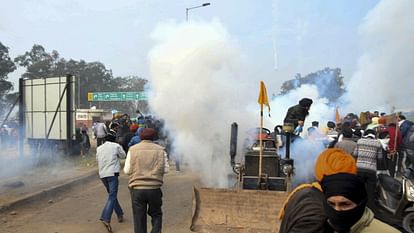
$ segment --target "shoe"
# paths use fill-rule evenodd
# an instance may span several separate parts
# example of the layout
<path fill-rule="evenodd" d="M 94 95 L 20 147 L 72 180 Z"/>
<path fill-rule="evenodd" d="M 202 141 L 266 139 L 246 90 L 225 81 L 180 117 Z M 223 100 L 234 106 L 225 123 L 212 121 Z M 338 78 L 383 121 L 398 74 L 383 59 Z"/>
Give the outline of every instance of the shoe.
<path fill-rule="evenodd" d="M 113 233 L 112 228 L 109 222 L 102 220 L 101 221 L 106 228 L 108 232 L 109 233 Z"/>
<path fill-rule="evenodd" d="M 125 220 L 124 219 L 123 215 L 119 215 L 121 216 L 118 216 L 118 222 L 121 223 Z"/>

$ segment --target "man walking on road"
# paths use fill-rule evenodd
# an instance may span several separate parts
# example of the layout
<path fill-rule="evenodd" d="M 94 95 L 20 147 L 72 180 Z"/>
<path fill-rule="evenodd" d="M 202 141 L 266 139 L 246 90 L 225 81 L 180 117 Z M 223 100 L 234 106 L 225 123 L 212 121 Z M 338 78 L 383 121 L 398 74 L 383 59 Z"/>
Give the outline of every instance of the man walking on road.
<path fill-rule="evenodd" d="M 106 125 L 98 120 L 96 124 L 93 128 L 94 136 L 96 137 L 97 141 L 97 147 L 98 147 L 102 144 L 103 144 L 105 136 L 108 132 Z"/>
<path fill-rule="evenodd" d="M 128 153 L 124 168 L 124 172 L 129 175 L 129 183 L 128 185 L 130 190 L 134 220 L 134 233 L 147 233 L 147 212 L 151 217 L 152 229 L 151 233 L 161 233 L 162 223 L 162 212 L 161 208 L 162 204 L 162 194 L 161 187 L 163 184 L 163 177 L 167 167 L 166 164 L 166 153 L 163 147 L 152 142 L 157 139 L 157 132 L 152 128 L 144 128 L 140 134 L 141 142 L 130 147 Z"/>
<path fill-rule="evenodd" d="M 115 142 L 116 138 L 113 134 L 109 134 L 105 136 L 105 143 L 97 148 L 96 158 L 98 162 L 99 171 L 99 175 L 108 193 L 108 199 L 104 208 L 101 215 L 100 219 L 105 226 L 108 232 L 112 233 L 112 228 L 110 224 L 113 211 L 117 214 L 118 222 L 123 222 L 123 217 L 124 213 L 119 203 L 117 198 L 118 190 L 118 185 L 119 183 L 118 178 L 120 170 L 120 159 L 125 159 L 126 155 L 124 151 L 120 145 Z"/>

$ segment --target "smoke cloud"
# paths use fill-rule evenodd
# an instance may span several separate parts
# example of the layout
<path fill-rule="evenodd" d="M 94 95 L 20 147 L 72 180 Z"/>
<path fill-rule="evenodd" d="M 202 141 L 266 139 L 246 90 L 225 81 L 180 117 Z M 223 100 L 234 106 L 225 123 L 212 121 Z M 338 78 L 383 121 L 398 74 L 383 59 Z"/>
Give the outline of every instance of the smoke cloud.
<path fill-rule="evenodd" d="M 159 25 L 151 36 L 158 43 L 150 52 L 149 56 L 150 70 L 151 75 L 149 97 L 150 105 L 157 116 L 165 120 L 165 125 L 172 133 L 172 138 L 174 142 L 174 154 L 183 155 L 183 161 L 189 165 L 191 169 L 200 173 L 204 185 L 212 187 L 229 187 L 227 177 L 232 173 L 229 161 L 230 126 L 234 121 L 239 124 L 238 160 L 241 160 L 241 148 L 248 129 L 259 126 L 260 120 L 257 100 L 260 77 L 254 77 L 248 76 L 248 67 L 254 66 L 254 61 L 247 62 L 237 45 L 237 41 L 233 39 L 219 21 L 215 20 L 211 22 L 194 22 L 183 24 L 170 22 Z M 334 109 L 328 107 L 326 98 L 320 98 L 316 86 L 304 85 L 302 87 L 283 96 L 278 96 L 271 101 L 271 119 L 264 114 L 264 126 L 272 130 L 275 125 L 282 124 L 287 110 L 291 106 L 296 105 L 300 99 L 305 97 L 312 98 L 314 101 L 305 125 L 304 135 L 306 136 L 306 129 L 313 120 L 320 121 L 321 125 L 325 125 L 327 120 L 334 120 Z M 322 144 L 305 140 L 292 146 L 292 156 L 295 160 L 297 179 L 304 180 L 311 178 L 307 171 L 312 171 L 314 160 L 323 148 Z"/>
<path fill-rule="evenodd" d="M 243 137 L 247 128 L 258 126 L 259 118 L 253 113 L 247 110 L 249 103 L 257 100 L 259 81 L 249 78 L 244 71 L 247 66 L 237 46 L 237 42 L 228 33 L 218 20 L 210 22 L 194 22 L 183 24 L 178 24 L 171 22 L 159 25 L 152 35 L 157 44 L 150 52 L 149 56 L 151 80 L 150 105 L 155 113 L 165 120 L 166 127 L 172 131 L 175 150 L 174 154 L 182 154 L 184 162 L 188 164 L 192 169 L 200 172 L 204 185 L 218 187 L 228 187 L 227 177 L 231 172 L 229 151 L 230 127 L 233 122 L 237 122 L 239 126 L 239 140 Z"/>
<path fill-rule="evenodd" d="M 250 61 L 241 53 L 237 42 L 226 30 L 217 19 L 211 22 L 194 22 L 183 24 L 171 22 L 162 24 L 153 32 L 152 37 L 157 43 L 149 55 L 151 78 L 151 107 L 163 119 L 174 135 L 176 153 L 182 154 L 186 163 L 193 169 L 200 172 L 206 185 L 223 187 L 228 185 L 225 177 L 232 172 L 229 165 L 229 138 L 231 122 L 239 123 L 239 141 L 244 138 L 246 129 L 259 126 L 259 117 L 257 104 L 258 84 L 261 79 L 266 82 L 267 77 L 256 77 L 248 75 L 255 61 Z M 407 0 L 397 1 L 383 0 L 373 10 L 369 12 L 360 26 L 359 31 L 364 53 L 360 56 L 357 70 L 347 84 L 346 106 L 338 106 L 342 113 L 375 110 L 390 112 L 395 108 L 410 108 L 410 90 L 414 84 L 410 67 L 414 62 L 414 47 L 410 41 L 414 41 L 414 22 L 409 12 L 414 6 L 414 2 Z M 286 95 L 273 98 L 271 102 L 271 118 L 265 117 L 265 127 L 272 129 L 276 125 L 282 123 L 288 108 L 298 103 L 301 98 L 308 97 L 314 100 L 302 134 L 306 136 L 306 130 L 313 121 L 319 121 L 321 127 L 325 126 L 327 121 L 335 120 L 335 107 L 331 106 L 314 85 L 303 85 L 299 89 L 292 91 Z M 324 147 L 312 144 L 292 146 L 292 156 L 295 160 L 297 175 L 299 170 L 313 169 L 314 160 Z M 268 93 L 272 93 L 272 89 L 268 87 Z"/>
<path fill-rule="evenodd" d="M 348 94 L 347 98 L 349 102 L 349 111 L 356 112 L 371 110 L 377 110 L 389 112 L 396 108 L 398 109 L 403 108 L 412 107 L 411 92 L 414 85 L 414 80 L 412 76 L 412 64 L 414 64 L 414 46 L 412 42 L 414 39 L 414 21 L 412 15 L 412 10 L 414 6 L 414 2 L 410 0 L 393 1 L 391 0 L 383 0 L 376 5 L 366 16 L 364 21 L 360 26 L 359 30 L 364 53 L 359 59 L 358 68 L 347 86 Z"/>

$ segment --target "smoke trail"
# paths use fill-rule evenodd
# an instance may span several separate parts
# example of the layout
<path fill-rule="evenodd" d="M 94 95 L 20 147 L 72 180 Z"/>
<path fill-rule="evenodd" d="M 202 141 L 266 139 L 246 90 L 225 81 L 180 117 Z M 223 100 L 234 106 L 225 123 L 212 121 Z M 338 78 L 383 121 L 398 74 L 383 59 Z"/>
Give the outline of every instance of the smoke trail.
<path fill-rule="evenodd" d="M 232 122 L 237 122 L 239 126 L 239 137 L 240 141 L 248 127 L 257 127 L 259 120 L 248 109 L 248 103 L 257 100 L 259 82 L 247 78 L 243 67 L 247 67 L 242 59 L 237 47 L 237 42 L 233 40 L 218 20 L 210 22 L 193 22 L 185 24 L 167 23 L 158 26 L 152 35 L 158 44 L 151 51 L 149 55 L 151 79 L 150 105 L 155 113 L 165 120 L 166 127 L 172 131 L 176 152 L 182 154 L 186 163 L 194 170 L 199 171 L 205 185 L 219 187 L 227 187 L 227 177 L 231 172 L 229 152 L 230 126 Z"/>
<path fill-rule="evenodd" d="M 414 21 L 412 17 L 412 10 L 414 6 L 414 2 L 410 0 L 403 0 L 397 1 L 387 0 L 383 0 L 366 15 L 364 23 L 359 28 L 362 44 L 365 51 L 359 60 L 358 68 L 347 87 L 348 92 L 349 110 L 353 112 L 371 110 L 377 106 L 378 110 L 391 111 L 393 107 L 397 108 L 403 108 L 412 107 L 411 92 L 414 85 L 414 80 L 412 77 L 412 64 L 414 64 L 414 46 L 412 42 L 414 39 Z"/>

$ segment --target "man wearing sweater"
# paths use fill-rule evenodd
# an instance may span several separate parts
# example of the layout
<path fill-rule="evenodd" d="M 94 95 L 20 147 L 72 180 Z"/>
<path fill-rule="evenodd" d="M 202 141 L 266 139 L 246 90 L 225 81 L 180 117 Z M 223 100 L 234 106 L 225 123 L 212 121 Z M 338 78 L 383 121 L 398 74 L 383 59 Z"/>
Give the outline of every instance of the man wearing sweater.
<path fill-rule="evenodd" d="M 375 194 L 377 179 L 376 175 L 377 169 L 377 158 L 381 158 L 383 156 L 382 151 L 382 146 L 380 142 L 376 138 L 375 131 L 370 129 L 365 131 L 363 138 L 359 139 L 357 143 L 356 147 L 353 153 L 354 157 L 356 157 L 357 171 L 357 175 L 361 177 L 365 184 L 368 196 L 368 207 L 376 214 Z"/>
<path fill-rule="evenodd" d="M 162 194 L 161 187 L 163 183 L 163 177 L 166 170 L 166 153 L 163 147 L 152 142 L 157 139 L 157 134 L 154 128 L 144 128 L 140 134 L 141 142 L 129 148 L 124 168 L 124 172 L 129 175 L 129 181 L 128 186 L 130 190 L 134 220 L 134 233 L 147 233 L 147 212 L 151 217 L 152 229 L 151 233 L 161 233 L 162 223 L 162 212 L 161 208 L 162 204 Z"/>

